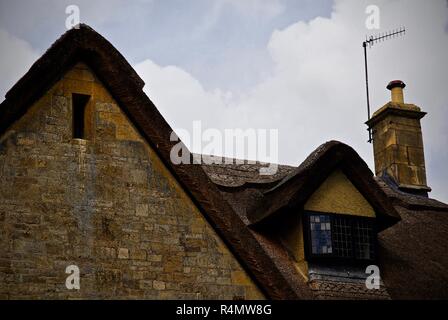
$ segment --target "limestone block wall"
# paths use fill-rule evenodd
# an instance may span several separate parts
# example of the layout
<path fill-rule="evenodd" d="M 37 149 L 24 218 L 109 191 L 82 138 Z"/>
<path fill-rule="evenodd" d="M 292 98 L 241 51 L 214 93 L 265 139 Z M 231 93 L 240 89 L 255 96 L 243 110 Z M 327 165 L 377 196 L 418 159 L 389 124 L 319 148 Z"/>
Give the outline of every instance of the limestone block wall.
<path fill-rule="evenodd" d="M 380 121 L 376 123 L 373 131 L 375 168 L 376 175 L 380 175 L 386 172 L 400 185 L 407 186 L 419 186 L 426 187 L 427 184 L 422 131 L 419 118 L 417 117 L 398 115 L 392 113 L 386 116 Z M 398 104 L 399 107 L 409 112 L 419 113 L 420 109 L 414 105 L 402 104 Z M 387 109 L 396 106 L 389 103 L 383 108 Z"/>
<path fill-rule="evenodd" d="M 46 94 L 16 123 L 0 139 L 0 298 L 64 299 L 71 298 L 104 299 L 203 299 L 264 298 L 260 291 L 147 143 L 143 140 L 106 90 L 85 64 L 78 64 Z M 72 93 L 91 95 L 88 116 L 89 140 L 72 139 Z M 67 265 L 77 265 L 81 271 L 80 290 L 68 290 L 65 285 Z"/>

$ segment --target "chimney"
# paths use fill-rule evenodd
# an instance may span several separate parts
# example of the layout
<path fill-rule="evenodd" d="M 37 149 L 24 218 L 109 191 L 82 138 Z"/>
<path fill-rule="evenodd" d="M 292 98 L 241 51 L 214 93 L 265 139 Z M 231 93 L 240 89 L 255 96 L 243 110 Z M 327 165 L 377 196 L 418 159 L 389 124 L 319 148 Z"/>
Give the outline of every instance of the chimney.
<path fill-rule="evenodd" d="M 427 114 L 414 104 L 404 103 L 403 89 L 407 86 L 400 80 L 393 80 L 386 86 L 391 92 L 391 101 L 386 104 L 374 113 L 370 119 L 366 123 L 372 131 L 374 153 L 375 169 L 376 175 L 383 177 L 390 181 L 401 190 L 405 192 L 426 196 L 431 190 L 427 185 L 422 134 L 420 120 Z"/>

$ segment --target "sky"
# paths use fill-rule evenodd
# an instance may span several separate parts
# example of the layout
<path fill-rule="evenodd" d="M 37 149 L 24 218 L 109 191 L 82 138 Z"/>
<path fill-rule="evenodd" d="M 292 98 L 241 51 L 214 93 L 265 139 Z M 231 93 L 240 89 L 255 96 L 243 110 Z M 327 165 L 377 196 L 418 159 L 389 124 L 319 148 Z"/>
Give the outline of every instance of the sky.
<path fill-rule="evenodd" d="M 88 24 L 110 41 L 127 59 L 146 83 L 144 90 L 171 126 L 191 130 L 194 121 L 200 120 L 204 128 L 230 129 L 235 128 L 278 129 L 279 163 L 298 165 L 318 146 L 328 140 L 339 140 L 352 146 L 373 170 L 373 146 L 368 143 L 365 122 L 367 118 L 362 42 L 368 36 L 405 26 L 406 35 L 378 43 L 368 50 L 371 106 L 373 112 L 390 100 L 390 93 L 385 87 L 390 80 L 401 79 L 406 83 L 405 102 L 416 104 L 428 113 L 422 121 L 428 184 L 432 189 L 431 196 L 448 203 L 448 123 L 448 66 L 446 59 L 448 48 L 448 4 L 446 0 L 333 0 L 109 0 L 14 0 L 0 0 L 0 102 L 7 91 L 65 30 L 66 6 L 74 4 L 80 8 L 81 22 Z M 370 15 L 365 9 L 374 4 L 379 10 L 379 29 L 367 29 L 366 22 Z"/>

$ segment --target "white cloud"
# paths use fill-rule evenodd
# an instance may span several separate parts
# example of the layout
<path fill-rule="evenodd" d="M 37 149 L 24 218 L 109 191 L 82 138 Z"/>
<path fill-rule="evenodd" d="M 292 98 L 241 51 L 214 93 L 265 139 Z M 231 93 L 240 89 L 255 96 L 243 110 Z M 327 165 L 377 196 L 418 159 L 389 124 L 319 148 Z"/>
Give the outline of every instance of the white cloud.
<path fill-rule="evenodd" d="M 225 111 L 227 105 L 228 97 L 219 91 L 209 92 L 205 91 L 199 81 L 183 70 L 174 66 L 160 67 L 149 59 L 135 66 L 135 67 L 140 76 L 144 79 L 146 84 L 145 89 L 147 93 L 152 99 L 157 106 L 167 106 L 161 110 L 170 123 L 175 123 L 179 127 L 187 129 L 191 127 L 191 121 L 203 118 L 206 113 L 210 117 Z M 213 122 L 208 124 L 214 124 Z"/>
<path fill-rule="evenodd" d="M 2 29 L 0 29 L 0 51 L 1 55 L 0 64 L 0 73 L 1 77 L 0 86 L 0 92 L 1 94 L 0 101 L 4 101 L 4 95 L 26 72 L 38 57 L 37 52 L 26 42 L 18 38 L 11 35 Z"/>

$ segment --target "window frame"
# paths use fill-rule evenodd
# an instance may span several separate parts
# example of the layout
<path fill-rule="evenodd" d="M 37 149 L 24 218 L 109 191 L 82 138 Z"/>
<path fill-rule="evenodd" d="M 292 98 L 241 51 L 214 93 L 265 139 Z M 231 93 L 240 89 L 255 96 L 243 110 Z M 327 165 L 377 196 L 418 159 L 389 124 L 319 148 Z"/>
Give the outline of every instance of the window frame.
<path fill-rule="evenodd" d="M 304 210 L 304 234 L 305 256 L 308 261 L 319 262 L 326 262 L 346 264 L 346 263 L 355 264 L 360 264 L 371 263 L 377 261 L 378 245 L 378 241 L 377 237 L 378 229 L 376 219 L 371 217 L 366 217 L 343 214 L 332 213 Z M 311 232 L 310 217 L 313 215 L 327 215 L 330 219 L 331 232 L 332 254 L 316 254 L 312 252 L 312 245 Z M 333 245 L 335 240 L 334 237 L 334 217 L 341 217 L 348 220 L 350 222 L 350 226 L 352 233 L 352 242 L 351 240 L 352 254 L 350 257 L 341 257 L 336 255 Z M 373 246 L 373 258 L 369 259 L 356 258 L 356 250 L 355 248 L 356 242 L 353 238 L 355 237 L 353 232 L 354 230 L 354 221 L 359 221 L 361 220 L 366 221 L 371 225 L 373 238 L 371 242 Z"/>
<path fill-rule="evenodd" d="M 90 137 L 88 136 L 89 130 L 89 121 L 87 121 L 88 111 L 89 104 L 91 100 L 91 95 L 76 93 L 72 93 L 71 97 L 72 119 L 72 139 L 88 140 Z"/>

